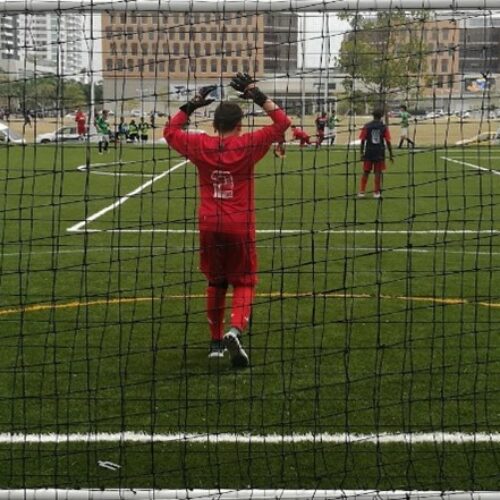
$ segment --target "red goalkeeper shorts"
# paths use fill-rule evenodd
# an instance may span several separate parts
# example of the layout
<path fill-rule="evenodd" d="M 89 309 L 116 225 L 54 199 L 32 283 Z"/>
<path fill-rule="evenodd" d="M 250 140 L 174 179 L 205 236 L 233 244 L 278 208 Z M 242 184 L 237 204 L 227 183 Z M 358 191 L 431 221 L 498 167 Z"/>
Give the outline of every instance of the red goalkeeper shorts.
<path fill-rule="evenodd" d="M 386 169 L 386 165 L 384 160 L 380 161 L 364 160 L 363 164 L 363 168 L 364 172 L 368 173 L 372 171 L 372 169 L 375 173 L 379 173 L 382 172 Z"/>
<path fill-rule="evenodd" d="M 257 282 L 257 259 L 255 241 L 255 236 L 251 233 L 224 233 L 204 230 L 200 230 L 200 266 L 201 270 L 205 275 L 208 281 L 225 281 L 234 286 L 254 286 Z"/>

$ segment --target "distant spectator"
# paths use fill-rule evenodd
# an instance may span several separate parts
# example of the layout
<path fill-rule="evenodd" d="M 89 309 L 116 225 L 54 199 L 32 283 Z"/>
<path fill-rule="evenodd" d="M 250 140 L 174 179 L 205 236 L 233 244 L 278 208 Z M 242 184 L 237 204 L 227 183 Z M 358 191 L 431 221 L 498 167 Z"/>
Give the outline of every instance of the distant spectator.
<path fill-rule="evenodd" d="M 128 126 L 128 138 L 130 142 L 134 143 L 138 140 L 139 136 L 138 138 L 139 131 L 136 123 L 134 119 L 133 118 Z"/>

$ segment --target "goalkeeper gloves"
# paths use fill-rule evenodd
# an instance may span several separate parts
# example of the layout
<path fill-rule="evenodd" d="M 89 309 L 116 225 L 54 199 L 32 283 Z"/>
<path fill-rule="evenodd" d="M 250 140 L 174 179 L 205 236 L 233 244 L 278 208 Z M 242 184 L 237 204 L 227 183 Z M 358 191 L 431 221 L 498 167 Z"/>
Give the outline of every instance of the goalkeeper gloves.
<path fill-rule="evenodd" d="M 207 96 L 215 90 L 217 89 L 217 85 L 211 85 L 209 86 L 201 87 L 196 95 L 189 101 L 185 104 L 179 108 L 188 115 L 192 114 L 196 109 L 206 106 L 210 104 L 216 100 L 214 99 L 207 99 Z"/>
<path fill-rule="evenodd" d="M 267 96 L 255 86 L 256 80 L 251 77 L 248 73 L 237 73 L 232 79 L 229 85 L 238 92 L 240 92 L 240 97 L 246 99 L 251 99 L 258 105 L 262 107 L 264 103 L 268 100 Z"/>

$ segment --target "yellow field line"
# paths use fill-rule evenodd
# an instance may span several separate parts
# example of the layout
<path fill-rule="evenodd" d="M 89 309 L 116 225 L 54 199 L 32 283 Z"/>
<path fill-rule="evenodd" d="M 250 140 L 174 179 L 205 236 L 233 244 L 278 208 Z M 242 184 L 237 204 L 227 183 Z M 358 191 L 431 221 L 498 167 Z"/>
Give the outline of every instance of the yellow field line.
<path fill-rule="evenodd" d="M 421 302 L 434 304 L 453 305 L 476 305 L 489 308 L 500 308 L 500 303 L 492 302 L 476 302 L 463 298 L 444 298 L 420 296 L 409 296 L 377 295 L 334 292 L 315 293 L 311 292 L 299 292 L 295 293 L 285 292 L 260 292 L 255 295 L 259 298 L 323 298 L 346 299 L 371 299 L 396 300 L 410 302 Z M 161 297 L 132 297 L 120 298 L 100 299 L 85 301 L 75 301 L 63 303 L 49 303 L 31 304 L 23 306 L 0 309 L 0 317 L 24 313 L 38 312 L 61 309 L 70 309 L 106 305 L 130 304 L 144 302 L 149 302 L 173 299 L 205 299 L 205 294 L 174 294 Z M 229 292 L 228 296 L 232 296 Z"/>

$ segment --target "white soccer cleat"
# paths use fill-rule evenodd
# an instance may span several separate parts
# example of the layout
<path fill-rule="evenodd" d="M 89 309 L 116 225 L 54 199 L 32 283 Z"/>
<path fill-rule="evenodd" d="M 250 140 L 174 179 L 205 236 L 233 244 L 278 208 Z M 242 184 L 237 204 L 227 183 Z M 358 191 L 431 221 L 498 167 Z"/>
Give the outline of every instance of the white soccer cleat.
<path fill-rule="evenodd" d="M 381 193 L 379 192 L 374 192 L 373 194 L 373 198 L 378 199 L 382 198 L 381 197 Z"/>
<path fill-rule="evenodd" d="M 357 198 L 363 198 L 365 197 L 365 193 L 363 192 L 361 192 L 357 194 Z"/>
<path fill-rule="evenodd" d="M 233 367 L 246 368 L 249 364 L 249 360 L 248 356 L 242 346 L 239 336 L 231 331 L 230 331 L 224 335 L 223 342 L 224 347 L 228 350 L 231 361 Z"/>
<path fill-rule="evenodd" d="M 210 343 L 210 348 L 208 356 L 208 359 L 219 359 L 224 357 L 225 348 L 224 347 L 222 340 L 212 340 Z"/>

